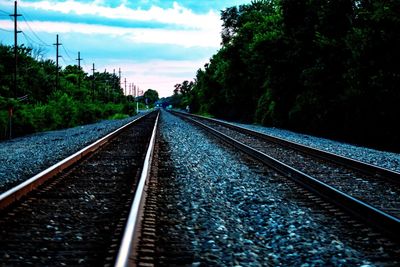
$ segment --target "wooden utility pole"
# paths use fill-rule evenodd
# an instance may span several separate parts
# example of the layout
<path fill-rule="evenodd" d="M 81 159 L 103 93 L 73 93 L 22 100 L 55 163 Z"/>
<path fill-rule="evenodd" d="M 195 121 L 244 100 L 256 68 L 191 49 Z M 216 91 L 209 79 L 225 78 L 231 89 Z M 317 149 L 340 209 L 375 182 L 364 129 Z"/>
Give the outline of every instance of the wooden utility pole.
<path fill-rule="evenodd" d="M 115 95 L 117 94 L 115 94 L 117 91 L 117 81 L 115 80 L 116 76 L 116 73 L 114 68 L 113 70 L 113 102 L 116 102 Z"/>
<path fill-rule="evenodd" d="M 92 100 L 94 101 L 95 83 L 94 84 L 95 79 L 95 75 L 94 77 L 95 73 L 96 68 L 95 70 L 95 65 L 93 62 L 92 73 Z"/>
<path fill-rule="evenodd" d="M 18 50 L 18 36 L 17 34 L 22 32 L 17 30 L 17 17 L 22 15 L 17 13 L 17 1 L 15 1 L 14 4 L 14 14 L 9 15 L 12 17 L 14 17 L 14 62 L 14 72 L 13 83 L 13 95 L 16 99 L 18 95 L 17 90 L 17 73 L 18 67 L 17 69 Z M 11 136 L 11 131 L 10 134 Z"/>
<path fill-rule="evenodd" d="M 59 43 L 59 36 L 57 33 L 56 38 L 56 43 L 52 45 L 55 45 L 56 47 L 56 90 L 58 90 L 59 82 L 59 60 L 58 60 L 60 56 L 59 55 L 59 45 L 60 47 L 61 43 Z"/>
<path fill-rule="evenodd" d="M 17 99 L 18 95 L 17 88 L 18 88 L 17 83 L 18 61 L 18 38 L 17 40 L 18 34 L 22 31 L 18 31 L 17 24 L 17 17 L 22 15 L 17 13 L 17 1 L 15 1 L 14 4 L 14 14 L 10 14 L 11 17 L 14 17 L 14 65 L 13 86 L 13 90 L 12 94 L 10 91 L 10 96 L 12 96 Z M 12 122 L 13 110 L 13 106 L 9 106 L 8 108 L 9 118 L 9 138 L 12 139 Z"/>
<path fill-rule="evenodd" d="M 80 56 L 80 52 L 78 52 L 78 58 L 76 59 L 78 62 L 78 68 L 80 72 L 81 69 L 81 65 L 80 63 L 82 59 Z M 79 71 L 78 76 L 78 89 L 80 89 L 81 81 L 81 75 L 79 74 L 81 74 Z"/>
<path fill-rule="evenodd" d="M 78 58 L 76 59 L 78 62 L 78 68 L 81 69 L 81 65 L 80 62 L 84 59 L 80 57 L 80 52 L 78 52 Z"/>
<path fill-rule="evenodd" d="M 122 71 L 121 73 L 121 68 L 119 68 L 119 77 L 118 75 L 119 79 L 119 85 L 118 92 L 122 86 L 121 85 L 121 75 Z"/>
<path fill-rule="evenodd" d="M 125 77 L 124 84 L 125 84 L 124 89 L 124 95 L 128 94 L 126 93 L 127 91 L 127 81 Z"/>

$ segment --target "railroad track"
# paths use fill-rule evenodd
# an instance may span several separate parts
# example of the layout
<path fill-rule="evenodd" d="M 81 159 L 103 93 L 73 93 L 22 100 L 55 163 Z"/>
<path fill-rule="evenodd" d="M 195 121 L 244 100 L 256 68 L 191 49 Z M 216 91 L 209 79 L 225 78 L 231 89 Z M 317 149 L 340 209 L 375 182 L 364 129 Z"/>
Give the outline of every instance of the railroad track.
<path fill-rule="evenodd" d="M 231 124 L 208 118 L 173 111 L 172 113 L 190 121 L 232 145 L 237 147 L 245 152 L 258 159 L 282 173 L 309 190 L 319 195 L 365 221 L 374 225 L 397 239 L 400 235 L 400 173 L 392 171 L 319 150 L 253 131 Z"/>
<path fill-rule="evenodd" d="M 97 266 L 122 266 L 128 263 L 140 219 L 144 196 L 144 189 L 149 171 L 159 112 L 152 112 L 141 117 L 50 168 L 18 186 L 0 195 L 0 266 L 7 266 L 69 266 L 74 265 Z"/>

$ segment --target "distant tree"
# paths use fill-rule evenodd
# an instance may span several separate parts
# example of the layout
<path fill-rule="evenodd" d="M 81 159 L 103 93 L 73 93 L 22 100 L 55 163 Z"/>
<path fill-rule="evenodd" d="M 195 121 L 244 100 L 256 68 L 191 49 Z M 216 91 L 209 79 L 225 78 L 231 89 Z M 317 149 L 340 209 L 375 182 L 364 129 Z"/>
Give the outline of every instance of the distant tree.
<path fill-rule="evenodd" d="M 159 101 L 159 96 L 157 91 L 152 89 L 148 89 L 144 94 L 143 97 L 146 104 L 150 104 L 150 105 L 154 104 L 158 99 Z"/>
<path fill-rule="evenodd" d="M 186 80 L 181 83 L 183 84 L 177 84 L 175 85 L 174 94 L 182 94 L 184 96 L 188 94 L 193 88 L 194 84 L 193 81 L 188 81 Z"/>

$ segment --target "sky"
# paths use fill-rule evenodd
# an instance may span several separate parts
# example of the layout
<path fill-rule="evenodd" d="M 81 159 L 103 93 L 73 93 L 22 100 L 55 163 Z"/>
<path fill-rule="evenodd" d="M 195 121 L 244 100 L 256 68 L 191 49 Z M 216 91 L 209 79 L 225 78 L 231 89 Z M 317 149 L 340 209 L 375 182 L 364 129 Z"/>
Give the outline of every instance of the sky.
<path fill-rule="evenodd" d="M 134 84 L 144 91 L 151 88 L 157 91 L 162 98 L 173 94 L 174 85 L 185 80 L 193 80 L 198 69 L 203 67 L 218 50 L 221 42 L 220 35 L 222 22 L 220 18 L 220 11 L 228 7 L 252 2 L 249 0 L 179 0 L 175 1 L 167 0 L 138 0 L 134 1 L 124 0 L 117 1 L 89 0 L 66 0 L 62 1 L 50 0 L 18 1 L 18 13 L 22 15 L 18 19 L 18 29 L 22 31 L 18 36 L 18 43 L 41 50 L 44 57 L 55 60 L 56 52 L 55 42 L 57 33 L 61 44 L 59 49 L 61 66 L 76 65 L 79 51 L 82 59 L 81 65 L 86 72 L 90 73 L 93 62 L 97 71 L 107 71 L 112 73 L 121 69 L 122 82 L 127 81 L 128 86 Z M 0 43 L 10 45 L 14 42 L 13 28 L 14 24 L 12 18 L 8 15 L 14 12 L 14 1 L 8 0 L 0 0 Z"/>

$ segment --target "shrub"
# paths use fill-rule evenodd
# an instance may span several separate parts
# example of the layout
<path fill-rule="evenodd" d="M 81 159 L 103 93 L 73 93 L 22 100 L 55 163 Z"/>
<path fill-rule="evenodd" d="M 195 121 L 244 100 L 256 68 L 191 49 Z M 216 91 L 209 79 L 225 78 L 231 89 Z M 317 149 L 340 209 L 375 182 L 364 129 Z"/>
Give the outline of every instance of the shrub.
<path fill-rule="evenodd" d="M 126 114 L 117 113 L 115 114 L 108 118 L 108 119 L 112 120 L 116 120 L 128 118 L 130 116 Z"/>
<path fill-rule="evenodd" d="M 8 116 L 8 112 L 3 110 L 0 110 L 0 138 L 3 139 L 7 138 L 8 134 L 8 127 L 9 121 Z"/>
<path fill-rule="evenodd" d="M 80 124 L 86 124 L 95 122 L 102 118 L 102 112 L 103 112 L 100 106 L 95 104 L 96 103 L 88 102 L 82 102 L 78 104 L 78 108 L 77 123 Z"/>

